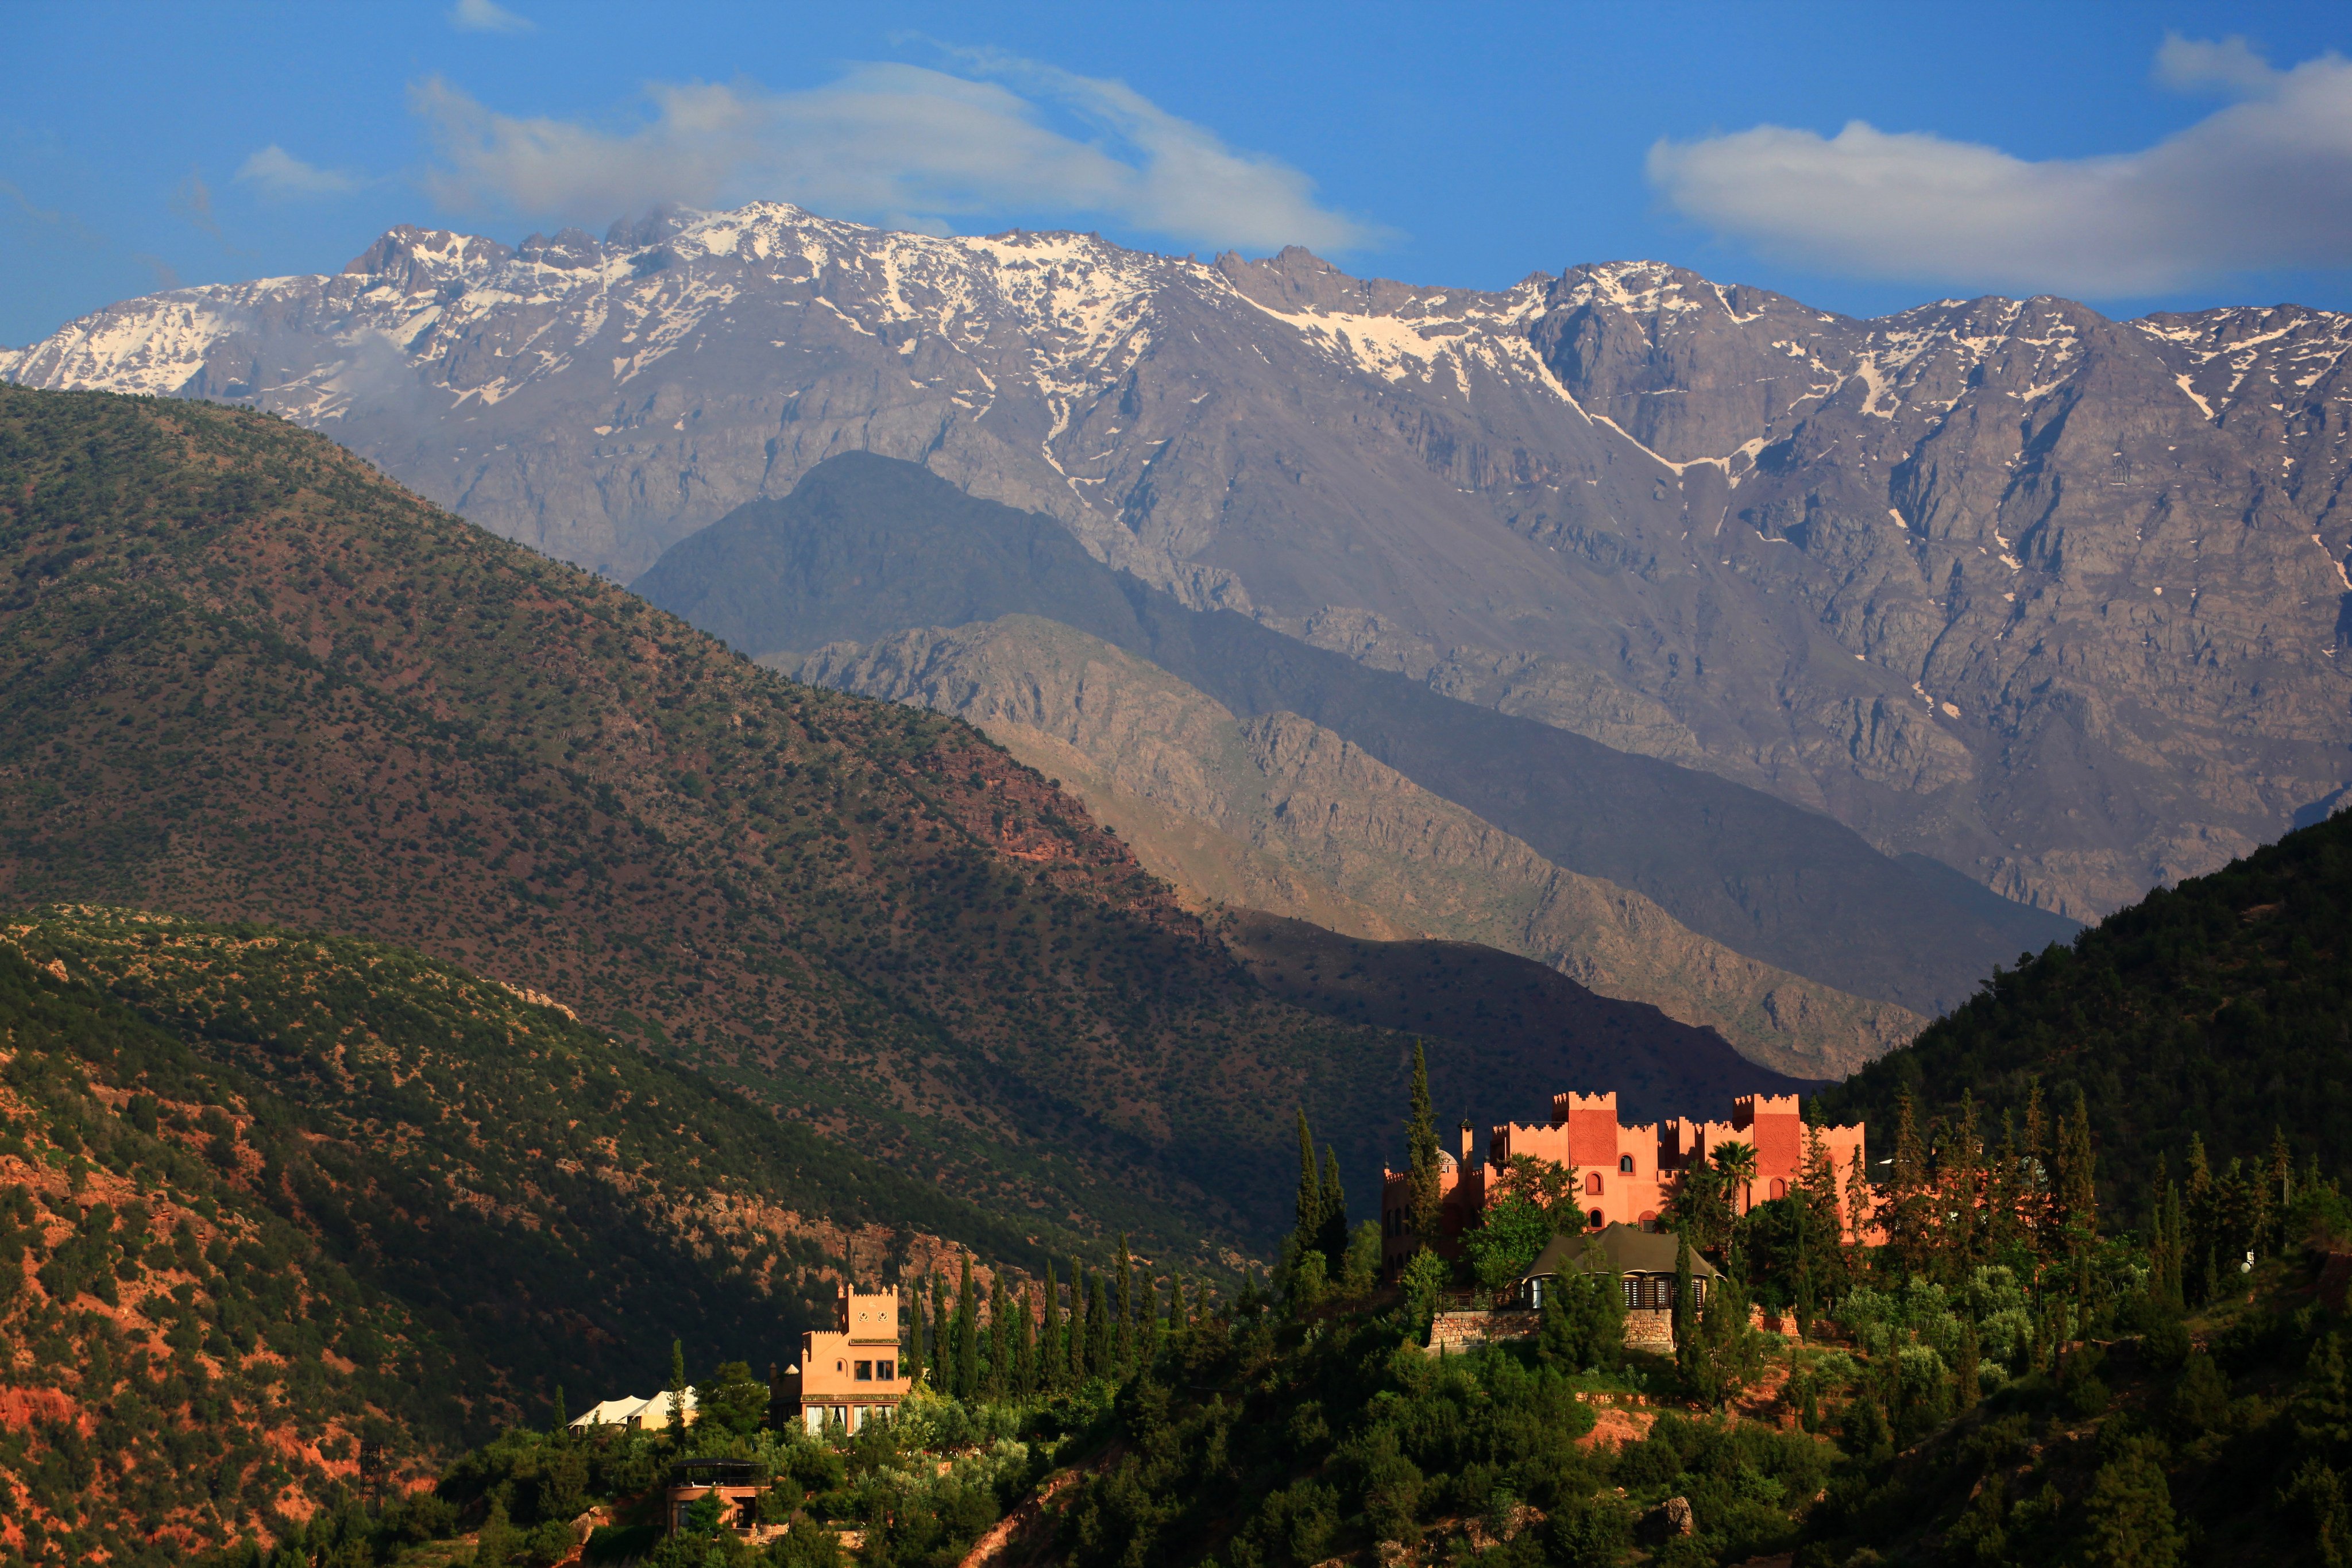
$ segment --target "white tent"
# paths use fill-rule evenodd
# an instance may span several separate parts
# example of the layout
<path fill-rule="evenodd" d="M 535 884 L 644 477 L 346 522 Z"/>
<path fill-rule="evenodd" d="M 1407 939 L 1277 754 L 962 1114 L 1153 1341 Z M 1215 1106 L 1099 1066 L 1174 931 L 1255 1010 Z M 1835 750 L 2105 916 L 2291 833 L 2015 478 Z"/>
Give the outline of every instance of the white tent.
<path fill-rule="evenodd" d="M 626 1397 L 602 1401 L 568 1424 L 574 1430 L 606 1425 L 656 1430 L 667 1426 L 669 1416 L 669 1394 L 665 1392 L 643 1398 Z M 691 1425 L 696 1418 L 696 1397 L 690 1386 L 683 1394 L 682 1405 L 687 1424 Z"/>

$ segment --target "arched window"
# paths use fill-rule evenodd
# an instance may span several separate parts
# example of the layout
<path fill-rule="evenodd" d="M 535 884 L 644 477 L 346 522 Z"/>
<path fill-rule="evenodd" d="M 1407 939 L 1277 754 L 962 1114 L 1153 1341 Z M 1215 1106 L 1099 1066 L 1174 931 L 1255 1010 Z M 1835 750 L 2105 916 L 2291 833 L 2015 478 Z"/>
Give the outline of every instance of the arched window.
<path fill-rule="evenodd" d="M 1585 1185 L 1585 1191 L 1588 1194 L 1598 1195 L 1603 1191 L 1601 1173 L 1593 1172 L 1587 1174 Z"/>
<path fill-rule="evenodd" d="M 1631 1154 L 1621 1155 L 1618 1164 L 1620 1173 L 1633 1174 L 1635 1169 L 1633 1158 Z"/>
<path fill-rule="evenodd" d="M 1588 1219 L 1590 1226 L 1596 1229 L 1601 1228 L 1604 1223 L 1604 1216 L 1602 1211 L 1597 1208 L 1589 1211 Z"/>
<path fill-rule="evenodd" d="M 1643 1212 L 1639 1215 L 1638 1224 L 1640 1229 L 1648 1233 L 1655 1233 L 1658 1226 L 1657 1216 L 1654 1212 Z"/>
<path fill-rule="evenodd" d="M 1784 1179 L 1775 1178 L 1770 1181 L 1769 1191 L 1770 1199 L 1780 1199 L 1787 1196 L 1787 1184 Z"/>

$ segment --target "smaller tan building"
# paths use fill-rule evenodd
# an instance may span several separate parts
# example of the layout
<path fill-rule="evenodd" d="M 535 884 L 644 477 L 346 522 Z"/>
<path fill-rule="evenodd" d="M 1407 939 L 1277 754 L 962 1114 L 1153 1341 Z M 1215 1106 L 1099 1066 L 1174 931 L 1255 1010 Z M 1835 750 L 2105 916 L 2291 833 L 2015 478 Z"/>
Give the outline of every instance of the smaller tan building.
<path fill-rule="evenodd" d="M 1621 1223 L 1609 1225 L 1596 1234 L 1560 1235 L 1549 1243 L 1522 1277 L 1522 1299 L 1528 1307 L 1540 1308 L 1544 1295 L 1559 1278 L 1595 1271 L 1595 1262 L 1618 1277 L 1625 1314 L 1625 1343 L 1644 1348 L 1672 1349 L 1672 1322 L 1679 1241 L 1672 1232 L 1653 1232 Z M 1692 1258 L 1694 1305 L 1702 1307 L 1720 1271 L 1695 1252 Z"/>
<path fill-rule="evenodd" d="M 911 1390 L 910 1381 L 901 1375 L 899 1295 L 895 1286 L 870 1292 L 845 1286 L 836 1292 L 836 1328 L 805 1332 L 799 1363 L 784 1371 L 778 1393 L 782 1416 L 799 1420 L 807 1432 L 820 1432 L 830 1420 L 854 1434 L 870 1418 L 891 1419 L 897 1406 Z"/>

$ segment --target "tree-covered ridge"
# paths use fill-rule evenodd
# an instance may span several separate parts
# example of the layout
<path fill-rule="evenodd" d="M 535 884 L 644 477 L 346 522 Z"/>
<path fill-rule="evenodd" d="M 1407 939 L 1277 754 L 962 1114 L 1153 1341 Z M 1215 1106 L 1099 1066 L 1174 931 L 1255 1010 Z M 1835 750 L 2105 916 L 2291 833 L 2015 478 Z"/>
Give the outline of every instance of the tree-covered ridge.
<path fill-rule="evenodd" d="M 2163 1170 L 2182 1176 L 2195 1138 L 2221 1168 L 2241 1161 L 2239 1181 L 2267 1171 L 2276 1133 L 2330 1173 L 2341 1172 L 2352 1149 L 2352 815 L 2295 832 L 2213 874 L 2156 892 L 2079 936 L 1995 975 L 1974 999 L 1901 1048 L 1822 1095 L 1821 1109 L 1832 1121 L 1867 1120 L 1875 1157 L 1885 1156 L 1904 1093 L 1917 1100 L 1923 1134 L 1937 1122 L 1937 1148 L 1958 1147 L 1962 1096 L 1973 1096 L 1979 1144 L 1997 1148 L 2004 1119 L 2020 1140 L 2035 1091 L 2053 1110 L 2082 1091 L 2097 1154 L 2102 1200 L 2135 1220 L 2153 1213 Z"/>
<path fill-rule="evenodd" d="M 876 1273 L 928 1266 L 955 1246 L 1019 1268 L 1042 1257 L 1033 1237 L 1066 1234 L 1047 1222 L 1017 1228 L 967 1202 L 773 1115 L 688 1068 L 607 1038 L 503 985 L 383 944 L 252 926 L 216 926 L 146 913 L 71 908 L 0 923 L 0 945 L 130 1005 L 264 1109 L 243 1137 L 259 1162 L 248 1186 L 264 1203 L 312 1229 L 371 1288 L 448 1325 L 479 1387 L 543 1390 L 564 1379 L 614 1394 L 654 1388 L 674 1336 L 701 1359 L 727 1352 L 789 1361 L 802 1329 L 828 1320 L 834 1287 L 847 1268 Z"/>
<path fill-rule="evenodd" d="M 594 1026 L 674 1049 L 852 1147 L 1009 1214 L 1132 1232 L 1152 1255 L 1197 1259 L 1274 1240 L 1258 1220 L 1282 1185 L 1280 1111 L 1302 1098 L 1334 1124 L 1372 1126 L 1400 1056 L 1373 1032 L 1315 1018 L 1270 999 L 1071 801 L 959 722 L 790 684 L 614 587 L 440 514 L 328 442 L 266 416 L 194 405 L 0 389 L 0 889 L 17 903 L 81 900 L 285 923 L 398 942 L 564 1001 Z"/>
<path fill-rule="evenodd" d="M 261 1148 L 284 1131 L 284 1107 L 236 1087 L 162 1032 L 14 952 L 0 953 L 0 1554 L 33 1562 L 159 1563 L 310 1514 L 320 1501 L 357 1483 L 360 1444 L 383 1444 L 391 1484 L 403 1486 L 466 1435 L 494 1424 L 499 1387 L 435 1324 L 363 1283 L 315 1227 L 261 1201 Z"/>
<path fill-rule="evenodd" d="M 544 1409 L 562 1386 L 587 1399 L 659 1389 L 674 1342 L 703 1369 L 724 1357 L 790 1360 L 803 1327 L 823 1320 L 852 1247 L 860 1271 L 927 1269 L 955 1246 L 1018 1265 L 1036 1252 L 1022 1230 L 749 1103 L 739 1092 L 590 1030 L 509 988 L 382 944 L 110 910 L 71 908 L 0 923 L 0 1559 L 170 1561 L 211 1542 L 299 1537 L 316 1510 L 345 1510 L 361 1489 L 359 1444 L 379 1444 L 392 1492 L 429 1477 L 458 1451 Z"/>

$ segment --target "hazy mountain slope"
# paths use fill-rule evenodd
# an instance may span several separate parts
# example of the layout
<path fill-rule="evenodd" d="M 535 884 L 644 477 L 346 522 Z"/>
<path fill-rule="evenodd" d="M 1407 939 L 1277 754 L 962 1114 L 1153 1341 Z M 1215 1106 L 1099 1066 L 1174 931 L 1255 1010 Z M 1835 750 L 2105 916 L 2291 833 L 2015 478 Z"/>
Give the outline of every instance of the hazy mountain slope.
<path fill-rule="evenodd" d="M 1147 1255 L 1189 1267 L 1269 1241 L 1291 1183 L 1288 1117 L 1302 1101 L 1360 1173 L 1375 1163 L 1403 1107 L 1404 1043 L 1288 1007 L 1268 995 L 1081 807 L 960 721 L 786 682 L 612 585 L 509 544 L 417 501 L 330 443 L 267 416 L 184 404 L 0 390 L 0 896 L 15 902 L 101 901 L 389 939 L 565 1002 L 591 1026 L 667 1048 L 844 1144 L 1042 1235 L 1057 1222 L 1098 1237 L 1128 1229 Z"/>
<path fill-rule="evenodd" d="M 1240 899 L 1249 906 L 1313 920 L 1318 904 L 1377 911 L 1391 930 L 1355 930 L 1363 936 L 1433 935 L 1530 956 L 1602 994 L 1648 1003 L 1683 1022 L 1715 1028 L 1748 1058 L 1798 1077 L 1839 1078 L 1915 1032 L 1926 1020 L 1884 1004 L 1866 1003 L 1746 958 L 1683 929 L 1647 898 L 1553 867 L 1522 843 L 1420 788 L 1335 734 L 1288 713 L 1244 721 L 1176 679 L 1084 633 L 1032 616 L 1014 616 L 944 632 L 914 631 L 864 649 L 838 644 L 799 664 L 796 678 L 952 713 L 979 726 L 1034 766 L 1052 770 L 1108 821 L 1124 799 L 1152 801 L 1297 874 L 1288 884 L 1245 861 L 1225 879 L 1235 891 L 1264 890 L 1281 903 Z M 1148 821 L 1128 837 L 1147 868 L 1181 883 L 1191 845 L 1181 827 Z M 1094 782 L 1062 769 L 1079 761 Z"/>
<path fill-rule="evenodd" d="M 2166 1161 L 2178 1178 L 2184 1147 L 2193 1132 L 2216 1152 L 2266 1151 L 2275 1129 L 2335 1172 L 2352 1149 L 2352 967 L 2346 932 L 2352 930 L 2352 816 L 2336 816 L 2211 874 L 2153 894 L 2077 939 L 1995 979 L 1978 998 L 1824 1097 L 1825 1111 L 1889 1125 L 1896 1096 L 1906 1088 L 1922 1101 L 1922 1115 L 1951 1113 L 1969 1091 L 1993 1127 L 2002 1113 L 2020 1116 L 2032 1084 L 2040 1083 L 2046 1103 L 2065 1103 L 2078 1086 L 2087 1097 L 2103 1179 L 2137 1209 Z"/>
<path fill-rule="evenodd" d="M 1449 700 L 1398 675 L 1377 673 L 1227 612 L 1195 612 L 1085 555 L 1049 519 L 973 498 L 912 465 L 855 453 L 827 462 L 782 501 L 755 503 L 681 545 L 635 584 L 640 592 L 756 655 L 845 640 L 870 643 L 911 626 L 949 626 L 1024 611 L 1073 626 L 1153 663 L 1244 717 L 1291 711 L 1329 729 L 1431 793 L 1457 803 L 1559 867 L 1642 893 L 1690 930 L 1763 962 L 1848 992 L 1928 1014 L 1964 998 L 1993 964 L 2072 931 L 2071 923 L 1996 899 L 1945 868 L 1893 862 L 1832 821 L 1709 774 L 1613 751 L 1558 729 Z"/>
<path fill-rule="evenodd" d="M 858 448 L 919 460 L 980 494 L 1051 513 L 1097 553 L 1202 605 L 1225 605 L 1449 693 L 1755 784 L 2042 907 L 2089 917 L 2265 838 L 2344 784 L 2347 695 L 2337 626 L 2352 518 L 2336 501 L 2351 457 L 2336 438 L 2352 390 L 2347 319 L 2323 311 L 2224 309 L 2119 324 L 2063 300 L 1943 301 L 1866 322 L 1645 261 L 1578 267 L 1494 292 L 1351 279 L 1303 252 L 1202 264 L 1063 234 L 937 239 L 830 222 L 784 205 L 758 205 L 502 244 L 439 231 L 394 229 L 341 274 L 183 289 L 110 308 L 0 360 L 0 378 L 251 401 L 332 432 L 403 479 L 500 532 L 623 577 L 746 500 L 781 495 L 824 456 Z"/>
<path fill-rule="evenodd" d="M 998 722 L 986 731 L 1024 763 L 1059 781 L 1061 787 L 1086 802 L 1089 813 L 1118 835 L 1147 869 L 1169 881 L 1179 900 L 1195 912 L 1232 908 L 1258 910 L 1312 921 L 1334 931 L 1381 941 L 1405 940 L 1423 934 L 1419 927 L 1405 925 L 1308 874 L 1275 851 L 1220 830 L 1203 819 L 1129 789 L 1097 760 L 1057 737 L 1016 724 Z"/>
<path fill-rule="evenodd" d="M 1345 936 L 1306 921 L 1242 910 L 1221 919 L 1218 932 L 1268 987 L 1293 1003 L 1348 1022 L 1437 1037 L 1447 1045 L 1432 1049 L 1433 1095 L 1447 1118 L 1461 1112 L 1476 1127 L 1548 1116 L 1552 1089 L 1485 1071 L 1485 1052 L 1507 1040 L 1530 1058 L 1559 1060 L 1557 1082 L 1614 1088 L 1629 1121 L 1680 1115 L 1675 1106 L 1725 1107 L 1740 1094 L 1810 1091 L 1817 1083 L 1809 1074 L 1790 1077 L 1734 1053 L 1717 1034 L 1660 1016 L 1615 1006 L 1540 963 L 1483 945 L 1443 941 L 1378 942 Z"/>

